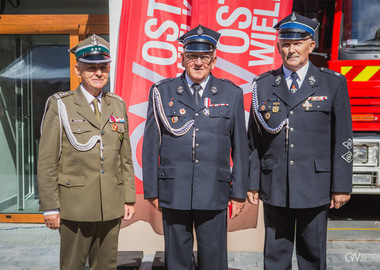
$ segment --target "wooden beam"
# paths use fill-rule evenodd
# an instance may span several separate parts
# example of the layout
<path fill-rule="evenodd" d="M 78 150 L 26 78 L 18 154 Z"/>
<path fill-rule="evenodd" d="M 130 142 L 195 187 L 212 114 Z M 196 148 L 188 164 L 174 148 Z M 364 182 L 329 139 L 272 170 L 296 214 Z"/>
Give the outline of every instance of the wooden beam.
<path fill-rule="evenodd" d="M 44 223 L 44 221 L 43 214 L 0 214 L 0 223 Z"/>

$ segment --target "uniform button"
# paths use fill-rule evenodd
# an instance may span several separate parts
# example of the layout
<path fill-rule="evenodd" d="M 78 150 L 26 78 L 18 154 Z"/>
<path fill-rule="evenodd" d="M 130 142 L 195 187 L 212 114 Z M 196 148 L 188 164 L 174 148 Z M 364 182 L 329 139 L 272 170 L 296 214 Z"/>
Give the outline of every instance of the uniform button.
<path fill-rule="evenodd" d="M 105 173 L 104 169 L 102 169 L 101 172 L 103 175 Z"/>
<path fill-rule="evenodd" d="M 198 117 L 199 115 L 199 113 L 195 113 L 195 116 Z"/>
<path fill-rule="evenodd" d="M 293 149 L 294 148 L 294 144 L 291 144 L 290 147 L 291 148 Z"/>
<path fill-rule="evenodd" d="M 195 131 L 198 132 L 199 130 L 199 128 L 196 128 Z"/>
<path fill-rule="evenodd" d="M 223 115 L 223 112 L 220 112 L 220 115 Z"/>
<path fill-rule="evenodd" d="M 195 160 L 195 163 L 198 164 L 199 164 L 199 160 Z"/>
<path fill-rule="evenodd" d="M 70 185 L 71 183 L 69 181 L 65 184 L 67 185 Z"/>
<path fill-rule="evenodd" d="M 102 135 L 104 135 L 104 131 L 102 129 L 101 134 Z"/>
<path fill-rule="evenodd" d="M 290 111 L 290 115 L 293 115 L 295 113 L 292 111 Z"/>
<path fill-rule="evenodd" d="M 317 107 L 319 110 L 320 106 L 320 105 L 318 105 Z"/>
<path fill-rule="evenodd" d="M 293 165 L 294 163 L 294 161 L 292 159 L 290 162 L 290 165 Z"/>
<path fill-rule="evenodd" d="M 200 146 L 197 142 L 196 147 L 196 148 L 200 148 L 198 147 Z"/>
<path fill-rule="evenodd" d="M 165 173 L 163 172 L 162 171 L 161 176 L 165 176 Z"/>
<path fill-rule="evenodd" d="M 106 161 L 105 160 L 104 156 L 103 158 L 101 158 L 102 161 Z"/>
<path fill-rule="evenodd" d="M 80 132 L 81 130 L 79 127 L 77 131 Z"/>
<path fill-rule="evenodd" d="M 290 131 L 293 132 L 294 130 L 293 126 L 292 128 L 291 126 Z"/>

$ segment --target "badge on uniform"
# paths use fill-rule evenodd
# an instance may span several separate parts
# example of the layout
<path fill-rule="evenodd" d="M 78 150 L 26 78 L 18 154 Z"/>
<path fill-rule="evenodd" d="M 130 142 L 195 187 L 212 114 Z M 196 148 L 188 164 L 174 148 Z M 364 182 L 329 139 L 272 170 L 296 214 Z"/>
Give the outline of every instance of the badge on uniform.
<path fill-rule="evenodd" d="M 114 123 L 112 125 L 112 130 L 114 131 L 118 131 L 119 127 Z"/>
<path fill-rule="evenodd" d="M 171 105 L 172 107 L 174 103 L 173 102 L 173 98 L 171 98 L 168 105 L 171 107 Z"/>
<path fill-rule="evenodd" d="M 305 110 L 309 110 L 312 106 L 312 103 L 307 100 L 303 103 L 303 108 L 304 106 Z"/>
<path fill-rule="evenodd" d="M 321 101 L 326 100 L 329 98 L 326 96 L 312 96 L 310 97 L 306 100 L 313 101 Z"/>
<path fill-rule="evenodd" d="M 278 113 L 279 111 L 279 107 L 280 103 L 279 102 L 275 102 L 273 103 L 272 112 L 274 113 Z"/>
<path fill-rule="evenodd" d="M 205 108 L 204 110 L 203 108 L 203 112 L 205 116 L 209 116 L 209 108 Z"/>
<path fill-rule="evenodd" d="M 270 116 L 271 116 L 269 112 L 268 111 L 265 115 L 266 120 L 269 120 Z"/>
<path fill-rule="evenodd" d="M 179 110 L 181 111 L 179 111 L 181 115 L 183 115 L 187 112 L 186 111 L 183 107 L 182 109 Z"/>
<path fill-rule="evenodd" d="M 178 121 L 178 116 L 173 116 L 171 120 L 172 120 L 173 123 L 177 123 Z"/>
<path fill-rule="evenodd" d="M 123 141 L 124 135 L 123 133 L 120 133 L 119 136 L 120 141 Z"/>
<path fill-rule="evenodd" d="M 118 117 L 110 116 L 109 121 L 111 123 L 125 123 L 125 121 L 124 117 Z"/>

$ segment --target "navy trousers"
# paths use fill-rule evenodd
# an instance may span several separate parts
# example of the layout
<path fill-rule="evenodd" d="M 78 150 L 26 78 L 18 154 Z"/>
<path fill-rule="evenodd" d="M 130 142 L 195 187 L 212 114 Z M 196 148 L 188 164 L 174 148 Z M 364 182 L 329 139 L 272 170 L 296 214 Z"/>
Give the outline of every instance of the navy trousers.
<path fill-rule="evenodd" d="M 287 269 L 292 269 L 292 260 L 294 240 L 296 241 L 296 253 L 298 266 L 300 270 L 326 269 L 326 249 L 327 227 L 327 220 L 329 205 L 314 208 L 298 209 L 292 209 L 284 207 L 277 207 L 264 203 L 265 242 L 264 251 L 264 269 L 274 270 Z"/>
<path fill-rule="evenodd" d="M 165 247 L 165 265 L 167 270 L 194 270 L 195 268 L 193 253 L 194 238 L 193 233 L 193 228 L 195 228 L 198 252 L 198 270 L 228 270 L 227 255 L 227 210 L 219 210 L 215 211 L 209 210 L 176 210 L 164 208 L 162 210 Z"/>

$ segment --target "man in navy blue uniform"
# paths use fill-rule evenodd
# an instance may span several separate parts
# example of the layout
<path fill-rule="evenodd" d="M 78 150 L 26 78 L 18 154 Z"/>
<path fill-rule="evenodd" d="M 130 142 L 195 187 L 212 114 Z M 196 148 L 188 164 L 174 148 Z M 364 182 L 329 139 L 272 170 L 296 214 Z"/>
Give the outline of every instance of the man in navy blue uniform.
<path fill-rule="evenodd" d="M 185 71 L 180 77 L 163 80 L 153 85 L 150 90 L 148 111 L 144 135 L 143 152 L 143 173 L 144 195 L 158 210 L 162 209 L 165 246 L 165 261 L 167 270 L 195 269 L 193 254 L 193 226 L 194 224 L 198 245 L 198 259 L 199 269 L 211 269 L 220 270 L 227 269 L 227 205 L 232 204 L 231 218 L 236 217 L 243 208 L 247 190 L 248 166 L 248 145 L 244 120 L 243 93 L 241 89 L 229 81 L 214 77 L 211 73 L 217 58 L 215 50 L 220 34 L 200 25 L 177 39 L 184 45 L 184 52 L 181 57 Z M 230 156 L 233 160 L 233 166 L 231 171 Z"/>
<path fill-rule="evenodd" d="M 264 269 L 291 269 L 294 239 L 296 239 L 296 252 L 299 269 L 326 269 L 326 241 L 328 208 L 341 208 L 349 199 L 352 188 L 352 168 L 353 152 L 351 113 L 346 80 L 343 75 L 325 68 L 317 68 L 308 59 L 315 46 L 313 35 L 320 23 L 294 13 L 281 20 L 274 28 L 278 31 L 278 48 L 284 64 L 279 69 L 265 73 L 255 78 L 252 87 L 253 98 L 249 126 L 250 161 L 248 201 L 257 205 L 259 196 L 264 204 L 265 239 L 264 256 Z"/>

